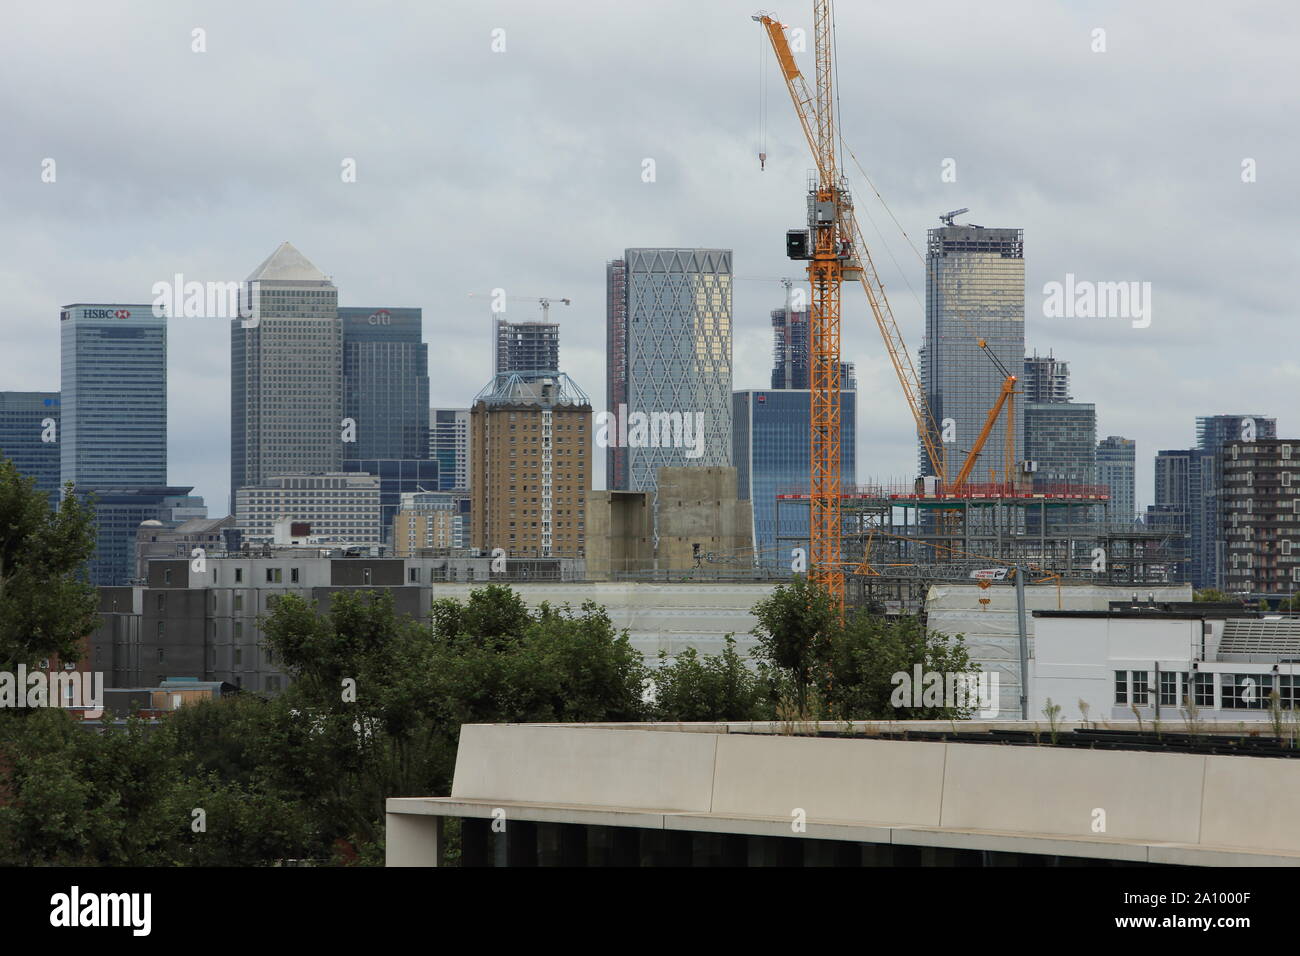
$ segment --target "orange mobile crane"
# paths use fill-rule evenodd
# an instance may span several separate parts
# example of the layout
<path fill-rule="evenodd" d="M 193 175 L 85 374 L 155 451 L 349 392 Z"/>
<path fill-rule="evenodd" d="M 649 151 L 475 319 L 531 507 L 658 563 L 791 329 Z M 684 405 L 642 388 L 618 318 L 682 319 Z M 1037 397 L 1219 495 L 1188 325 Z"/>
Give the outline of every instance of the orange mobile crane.
<path fill-rule="evenodd" d="M 796 63 L 783 24 L 765 12 L 752 16 L 766 31 L 817 167 L 817 178 L 808 191 L 808 227 L 786 232 L 787 257 L 806 261 L 810 288 L 810 379 L 811 405 L 809 577 L 829 593 L 833 606 L 843 615 L 845 578 L 841 553 L 840 401 L 841 286 L 844 278 L 860 280 L 931 465 L 942 483 L 946 481 L 945 460 L 940 448 L 940 432 L 857 222 L 847 181 L 839 172 L 837 157 L 838 121 L 835 115 L 831 0 L 813 0 L 815 83 L 811 91 Z M 1015 378 L 1002 369 L 1008 378 L 978 441 L 967 456 L 958 487 L 966 480 L 1000 410 L 1014 392 Z M 1009 448 L 1014 448 L 1013 425 L 1008 424 Z M 1009 463 L 1005 480 L 1011 480 Z"/>

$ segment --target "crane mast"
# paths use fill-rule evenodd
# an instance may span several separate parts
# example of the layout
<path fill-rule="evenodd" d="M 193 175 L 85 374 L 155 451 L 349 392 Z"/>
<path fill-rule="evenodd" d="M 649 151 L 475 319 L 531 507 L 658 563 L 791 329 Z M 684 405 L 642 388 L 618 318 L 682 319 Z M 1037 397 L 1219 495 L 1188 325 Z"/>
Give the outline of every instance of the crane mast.
<path fill-rule="evenodd" d="M 814 0 L 815 89 L 811 94 L 794 60 L 782 24 L 763 13 L 754 17 L 766 29 L 817 165 L 817 180 L 808 191 L 808 230 L 787 233 L 787 253 L 791 258 L 806 259 L 810 292 L 809 336 L 810 340 L 810 578 L 829 594 L 833 606 L 842 615 L 844 603 L 844 572 L 841 559 L 841 402 L 840 397 L 841 293 L 845 262 L 851 255 L 851 238 L 844 232 L 842 211 L 851 207 L 851 201 L 837 168 L 830 0 Z"/>
<path fill-rule="evenodd" d="M 765 28 L 817 167 L 817 181 L 808 188 L 808 229 L 787 231 L 787 257 L 806 261 L 810 288 L 810 380 L 811 404 L 810 503 L 810 578 L 828 592 L 835 607 L 843 615 L 845 575 L 841 555 L 840 466 L 840 411 L 841 292 L 843 280 L 860 280 L 931 466 L 942 485 L 948 483 L 940 431 L 857 222 L 847 181 L 839 172 L 836 145 L 838 126 L 834 106 L 831 0 L 813 0 L 815 87 L 811 92 L 794 59 L 783 24 L 762 11 L 752 18 Z M 951 491 L 961 490 L 1000 413 L 1005 409 L 1007 428 L 1004 452 L 1004 481 L 1012 481 L 1014 450 L 1014 397 L 1016 380 L 981 340 L 980 344 L 1005 376 L 1003 388 Z M 957 209 L 941 217 L 947 224 L 969 209 Z M 941 514 L 942 527 L 950 522 Z"/>

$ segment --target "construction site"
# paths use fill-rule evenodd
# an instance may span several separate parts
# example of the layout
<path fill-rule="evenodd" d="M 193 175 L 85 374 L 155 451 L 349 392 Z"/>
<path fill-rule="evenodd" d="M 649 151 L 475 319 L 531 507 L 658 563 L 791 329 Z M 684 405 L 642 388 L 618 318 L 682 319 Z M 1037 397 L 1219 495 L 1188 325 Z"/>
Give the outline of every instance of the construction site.
<path fill-rule="evenodd" d="M 1017 420 L 1017 398 L 1024 394 L 1015 371 L 1023 361 L 1023 293 L 1009 305 L 996 280 L 1011 275 L 1023 290 L 1023 245 L 1020 231 L 954 223 L 964 208 L 942 214 L 943 228 L 931 232 L 926 269 L 927 312 L 932 300 L 951 322 L 940 337 L 931 328 L 921 363 L 913 362 L 859 225 L 842 160 L 846 154 L 871 184 L 840 130 L 838 91 L 834 89 L 834 23 L 830 0 L 813 0 L 814 74 L 809 83 L 795 61 L 786 27 L 766 12 L 753 17 L 764 29 L 816 167 L 806 189 L 808 224 L 786 232 L 786 256 L 806 263 L 809 292 L 808 351 L 811 422 L 808 486 L 782 489 L 777 495 L 777 550 L 796 555 L 806 546 L 807 572 L 840 609 L 865 605 L 891 614 L 922 611 L 930 584 L 964 581 L 978 589 L 1028 583 L 1141 587 L 1175 584 L 1178 554 L 1185 536 L 1180 529 L 1137 526 L 1130 515 L 1108 521 L 1109 487 L 1038 474 L 1038 463 L 1024 457 L 1024 422 Z M 920 475 L 912 485 L 845 485 L 841 475 L 842 284 L 859 282 L 914 423 L 920 446 Z M 936 266 L 952 249 L 983 264 L 985 284 L 964 264 L 950 267 L 956 276 L 936 275 Z M 941 375 L 967 385 L 962 403 L 932 398 Z M 1019 355 L 1007 329 L 1019 311 Z M 936 416 L 936 401 L 955 418 Z M 766 163 L 766 140 L 762 140 L 759 161 Z M 953 451 L 961 465 L 948 466 Z"/>

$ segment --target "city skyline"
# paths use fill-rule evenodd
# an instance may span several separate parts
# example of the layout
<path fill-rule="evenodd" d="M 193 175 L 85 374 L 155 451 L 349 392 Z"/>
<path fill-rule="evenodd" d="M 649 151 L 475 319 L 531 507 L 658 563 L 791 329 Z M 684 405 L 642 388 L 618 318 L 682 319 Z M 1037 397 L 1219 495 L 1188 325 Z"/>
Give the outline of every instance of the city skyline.
<path fill-rule="evenodd" d="M 249 37 L 227 11 L 203 11 L 209 51 L 191 53 L 189 12 L 164 9 L 146 38 L 130 16 L 112 21 L 87 4 L 84 31 L 52 31 L 29 10 L 14 10 L 15 31 L 35 38 L 0 65 L 4 77 L 33 76 L 66 105 L 39 114 L 15 111 L 0 197 L 12 226 L 4 240 L 6 390 L 58 390 L 57 310 L 65 301 L 147 302 L 150 285 L 180 272 L 210 281 L 238 281 L 266 250 L 287 238 L 336 279 L 344 306 L 380 302 L 423 309 L 435 407 L 465 407 L 481 384 L 489 307 L 467 297 L 471 290 L 556 291 L 574 299 L 562 315 L 568 371 L 594 395 L 604 395 L 604 265 L 612 251 L 635 245 L 734 248 L 735 389 L 765 386 L 771 311 L 784 301 L 782 232 L 799 219 L 805 158 L 793 118 L 773 104 L 765 172 L 757 168 L 755 65 L 760 38 L 740 3 L 690 10 L 685 31 L 669 5 L 604 20 L 601 31 L 579 31 L 520 5 L 450 13 L 438 21 L 451 69 L 473 70 L 484 82 L 433 105 L 436 136 L 401 122 L 417 101 L 386 93 L 427 86 L 403 57 L 423 43 L 416 30 L 395 31 L 380 47 L 388 71 L 362 69 L 331 77 L 346 41 L 309 23 L 292 85 L 313 95 L 298 113 L 248 118 L 253 92 L 239 78 L 282 53 L 269 38 L 287 13 L 268 11 L 268 31 Z M 891 7 L 866 28 L 866 13 L 847 6 L 839 12 L 839 34 L 873 53 L 841 62 L 845 133 L 893 211 L 914 239 L 948 209 L 970 205 L 974 221 L 1026 230 L 1026 346 L 1070 361 L 1073 392 L 1097 403 L 1097 431 L 1137 440 L 1137 507 L 1150 503 L 1155 451 L 1192 445 L 1194 417 L 1262 408 L 1279 415 L 1279 435 L 1296 431 L 1286 416 L 1300 367 L 1287 359 L 1258 366 L 1258 341 L 1284 337 L 1290 308 L 1285 233 L 1297 163 L 1293 135 L 1276 122 L 1295 92 L 1279 79 L 1290 10 L 1255 19 L 1218 10 L 1197 13 L 1197 31 L 1169 30 L 1182 8 L 1157 4 L 1139 11 L 1103 6 L 1080 12 L 1024 5 L 1015 30 L 1005 31 L 954 4 L 938 17 Z M 213 505 L 227 500 L 229 332 L 222 320 L 169 319 L 169 482 L 190 484 Z M 911 422 L 860 292 L 846 291 L 844 359 L 858 364 L 860 479 L 911 473 L 916 452 Z M 1067 278 L 1153 282 L 1153 323 L 1143 330 L 1118 319 L 1045 319 L 1042 286 Z M 860 198 L 889 241 L 866 232 L 913 355 L 921 346 L 923 272 L 849 163 Z M 486 178 L 496 187 L 487 230 L 428 231 L 425 220 L 469 221 L 472 205 L 455 191 Z M 624 56 L 648 32 L 663 31 L 696 79 L 675 82 L 671 65 Z M 990 83 L 964 90 L 964 62 L 932 52 L 958 40 L 981 49 Z M 259 157 L 233 161 L 223 147 L 237 115 L 267 141 Z M 585 84 L 588 71 L 616 58 L 626 78 L 606 91 Z M 635 105 L 598 126 L 564 103 Z M 594 215 L 564 243 L 538 244 L 555 220 Z M 1158 139 L 1126 117 L 1134 95 L 1160 120 Z M 1220 241 L 1191 248 L 1168 239 L 1195 233 L 1209 217 Z M 1175 58 L 1204 66 L 1166 84 L 1162 67 Z M 1228 72 L 1254 90 L 1246 99 L 1219 88 Z M 1089 34 L 1098 24 L 1108 29 L 1108 52 L 1092 53 Z M 490 31 L 507 29 L 507 52 L 492 54 Z M 1258 182 L 1242 183 L 1243 159 L 1258 161 Z M 41 160 L 57 161 L 57 181 L 41 182 Z M 154 66 L 169 71 L 166 87 L 145 82 Z M 356 183 L 341 182 L 340 163 L 355 160 Z M 519 302 L 506 317 L 529 320 L 536 308 Z M 956 159 L 956 182 L 940 180 L 944 159 Z M 471 114 L 493 118 L 488 134 L 475 131 Z M 373 148 L 384 124 L 403 133 Z M 176 127 L 158 137 L 157 115 L 169 115 Z M 583 68 L 554 63 L 559 45 Z M 499 135 L 508 147 L 483 151 L 486 135 Z M 581 201 L 595 189 L 603 195 L 597 213 Z M 656 159 L 654 181 L 643 181 L 643 159 Z M 179 109 L 176 98 L 207 103 L 203 111 Z M 880 85 L 883 70 L 909 82 Z M 1001 81 L 1031 73 L 1034 86 Z M 433 15 L 410 7 L 409 23 Z M 364 28 L 386 31 L 382 14 Z M 805 11 L 782 11 L 794 26 Z M 172 31 L 175 49 L 157 46 Z"/>

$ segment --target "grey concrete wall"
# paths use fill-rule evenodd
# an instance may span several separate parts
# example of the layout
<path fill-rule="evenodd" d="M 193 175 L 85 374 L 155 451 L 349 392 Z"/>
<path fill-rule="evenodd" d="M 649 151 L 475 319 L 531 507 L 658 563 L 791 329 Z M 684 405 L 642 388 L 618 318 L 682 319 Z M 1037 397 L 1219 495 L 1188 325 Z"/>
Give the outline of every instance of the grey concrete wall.
<path fill-rule="evenodd" d="M 528 819 L 748 833 L 799 834 L 792 824 L 802 813 L 810 837 L 1007 850 L 1021 852 L 1189 863 L 1300 862 L 1300 820 L 1290 806 L 1300 780 L 1300 760 L 919 742 L 673 731 L 667 727 L 616 730 L 574 725 L 465 725 L 462 730 L 451 797 L 389 800 L 391 859 L 432 866 L 424 851 L 434 840 L 407 815 L 486 816 L 494 804 L 529 813 Z"/>

